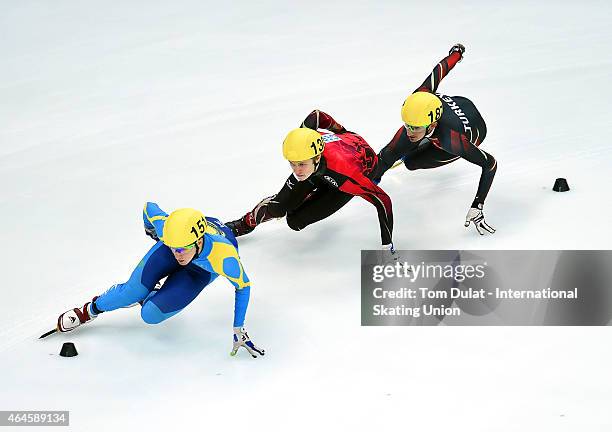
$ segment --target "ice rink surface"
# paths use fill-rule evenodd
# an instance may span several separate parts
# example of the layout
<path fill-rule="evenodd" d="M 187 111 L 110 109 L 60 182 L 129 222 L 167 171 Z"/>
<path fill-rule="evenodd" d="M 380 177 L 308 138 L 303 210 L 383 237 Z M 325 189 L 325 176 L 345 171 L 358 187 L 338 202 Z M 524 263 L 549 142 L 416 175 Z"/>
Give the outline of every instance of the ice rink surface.
<path fill-rule="evenodd" d="M 441 83 L 439 92 L 471 98 L 489 125 L 484 148 L 498 159 L 499 168 L 484 211 L 496 235 L 481 237 L 462 223 L 475 193 L 480 170 L 463 160 L 437 170 L 410 172 L 400 167 L 386 174 L 381 184 L 394 201 L 394 242 L 398 249 L 610 249 L 612 233 L 610 118 L 611 10 L 608 1 L 418 2 L 314 1 L 293 5 L 289 2 L 117 1 L 0 1 L 0 209 L 4 247 L 0 251 L 3 278 L 0 290 L 0 410 L 70 410 L 71 431 L 141 430 L 301 430 L 612 431 L 612 350 L 609 327 L 360 327 L 360 250 L 380 247 L 375 208 L 357 198 L 332 217 L 301 232 L 291 231 L 283 221 L 273 221 L 240 240 L 241 256 L 253 286 L 246 326 L 252 339 L 267 350 L 266 358 L 230 357 L 233 290 L 228 282 L 219 278 L 180 314 L 155 327 L 143 323 L 136 308 L 109 313 L 69 335 L 55 335 L 39 342 L 35 337 L 52 327 L 58 314 L 125 280 L 152 243 L 142 230 L 141 212 L 144 201 L 155 201 L 163 208 L 194 207 L 223 220 L 236 219 L 263 197 L 278 191 L 290 171 L 280 152 L 281 141 L 314 107 L 326 111 L 351 130 L 359 132 L 378 152 L 401 126 L 400 106 L 456 41 L 466 44 L 466 56 Z M 81 355 L 70 360 L 57 356 L 62 343 L 73 340 Z M 555 177 L 566 177 L 572 190 L 562 194 L 550 191 Z"/>

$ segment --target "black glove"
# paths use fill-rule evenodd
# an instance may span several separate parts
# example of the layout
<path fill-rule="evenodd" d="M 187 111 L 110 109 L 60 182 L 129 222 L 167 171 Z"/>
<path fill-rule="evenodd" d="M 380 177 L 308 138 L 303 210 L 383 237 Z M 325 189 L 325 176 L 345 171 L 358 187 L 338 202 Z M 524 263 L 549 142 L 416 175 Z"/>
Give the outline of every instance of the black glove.
<path fill-rule="evenodd" d="M 459 43 L 457 43 L 450 49 L 449 54 L 450 55 L 454 52 L 459 52 L 461 56 L 461 60 L 463 57 L 464 52 L 465 54 L 465 46 Z"/>
<path fill-rule="evenodd" d="M 159 239 L 156 232 L 154 228 L 147 228 L 145 225 L 145 234 L 151 238 L 155 241 L 159 241 Z"/>

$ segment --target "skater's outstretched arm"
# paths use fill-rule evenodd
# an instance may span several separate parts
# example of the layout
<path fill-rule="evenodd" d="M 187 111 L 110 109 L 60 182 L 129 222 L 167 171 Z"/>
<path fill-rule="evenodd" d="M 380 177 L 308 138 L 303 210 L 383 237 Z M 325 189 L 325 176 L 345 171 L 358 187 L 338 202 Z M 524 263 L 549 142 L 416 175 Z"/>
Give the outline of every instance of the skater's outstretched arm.
<path fill-rule="evenodd" d="M 163 234 L 163 225 L 168 216 L 168 214 L 161 209 L 156 203 L 150 202 L 146 202 L 143 209 L 143 218 L 145 233 L 154 240 L 159 241 Z"/>
<path fill-rule="evenodd" d="M 275 196 L 268 206 L 268 212 L 272 217 L 277 218 L 285 216 L 287 212 L 293 210 L 298 207 L 315 188 L 315 186 L 310 180 L 298 181 L 294 174 L 291 174 L 287 179 L 279 192 Z"/>
<path fill-rule="evenodd" d="M 349 178 L 340 186 L 339 190 L 346 193 L 360 196 L 375 206 L 378 214 L 382 245 L 388 245 L 392 244 L 393 217 L 392 204 L 391 200 L 384 190 L 374 183 L 368 178 L 360 174 L 355 174 Z"/>
<path fill-rule="evenodd" d="M 442 80 L 454 67 L 462 58 L 465 48 L 462 44 L 456 44 L 450 49 L 449 55 L 442 59 L 434 68 L 431 73 L 415 91 L 416 92 L 420 91 L 434 93 L 437 91 L 438 86 Z"/>
<path fill-rule="evenodd" d="M 497 161 L 492 155 L 473 144 L 465 134 L 455 130 L 450 129 L 448 133 L 440 137 L 439 145 L 444 151 L 460 157 L 478 166 L 482 169 L 477 192 L 472 205 L 475 208 L 483 205 L 490 189 L 497 169 Z"/>
<path fill-rule="evenodd" d="M 404 126 L 400 127 L 391 140 L 378 154 L 378 164 L 376 170 L 377 174 L 375 176 L 376 181 L 379 182 L 383 174 L 387 171 L 411 149 L 411 142 L 407 139 Z"/>
<path fill-rule="evenodd" d="M 272 219 L 285 217 L 287 212 L 298 207 L 315 188 L 315 186 L 310 180 L 299 181 L 292 173 L 287 179 L 279 192 L 275 195 L 265 198 L 258 203 L 254 208 L 239 219 L 225 223 L 237 237 L 247 234 L 253 231 L 255 227 Z"/>
<path fill-rule="evenodd" d="M 233 327 L 242 327 L 244 323 L 247 308 L 249 303 L 251 283 L 244 269 L 235 246 L 228 241 L 226 242 L 214 241 L 209 245 L 210 240 L 206 239 L 203 252 L 211 266 L 213 271 L 229 280 L 235 288 L 235 297 L 234 318 Z"/>
<path fill-rule="evenodd" d="M 315 109 L 307 116 L 300 126 L 301 127 L 306 127 L 315 130 L 321 129 L 325 129 L 331 132 L 336 133 L 342 133 L 347 131 L 342 125 L 337 122 L 328 114 L 322 111 Z"/>

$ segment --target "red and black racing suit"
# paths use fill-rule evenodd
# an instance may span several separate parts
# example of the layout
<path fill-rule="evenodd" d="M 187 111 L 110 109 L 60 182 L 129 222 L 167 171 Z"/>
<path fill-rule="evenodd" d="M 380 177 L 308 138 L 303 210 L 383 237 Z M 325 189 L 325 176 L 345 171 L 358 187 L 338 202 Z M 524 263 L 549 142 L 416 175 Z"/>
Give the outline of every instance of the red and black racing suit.
<path fill-rule="evenodd" d="M 322 157 L 315 172 L 304 181 L 298 181 L 293 174 L 289 176 L 281 190 L 269 201 L 265 207 L 258 210 L 255 219 L 247 213 L 243 219 L 249 220 L 251 227 L 270 219 L 286 216 L 287 225 L 294 230 L 300 230 L 335 213 L 356 195 L 361 197 L 374 205 L 378 214 L 382 244 L 386 245 L 392 242 L 393 217 L 391 199 L 372 179 L 377 167 L 378 158 L 375 152 L 361 136 L 353 132 L 348 131 L 329 115 L 318 110 L 314 110 L 306 118 L 301 126 L 316 130 L 325 129 L 333 133 L 320 132 L 326 142 Z"/>
<path fill-rule="evenodd" d="M 440 61 L 423 83 L 415 92 L 422 91 L 434 93 L 441 99 L 443 106 L 443 113 L 431 135 L 424 138 L 419 142 L 411 142 L 408 138 L 406 130 L 403 126 L 398 130 L 388 145 L 379 152 L 379 164 L 374 178 L 379 181 L 383 174 L 397 161 L 402 159 L 407 169 L 412 170 L 434 168 L 445 165 L 461 158 L 481 167 L 482 171 L 477 192 L 472 207 L 483 204 L 491 186 L 497 167 L 497 162 L 492 155 L 478 148 L 485 138 L 487 130 L 485 122 L 473 103 L 469 99 L 459 96 L 446 96 L 436 92 L 439 83 L 457 63 L 461 58 L 461 53 L 453 52 Z"/>

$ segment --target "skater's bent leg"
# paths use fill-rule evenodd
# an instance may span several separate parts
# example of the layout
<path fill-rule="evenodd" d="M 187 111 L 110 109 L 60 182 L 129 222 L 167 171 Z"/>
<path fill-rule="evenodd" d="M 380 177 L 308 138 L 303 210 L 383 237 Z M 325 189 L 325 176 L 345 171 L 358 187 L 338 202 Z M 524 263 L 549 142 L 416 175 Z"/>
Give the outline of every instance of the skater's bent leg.
<path fill-rule="evenodd" d="M 149 251 L 136 267 L 127 282 L 114 285 L 101 295 L 95 301 L 95 308 L 102 312 L 109 311 L 128 306 L 141 301 L 146 298 L 160 280 L 167 276 L 174 271 L 181 267 L 176 260 L 169 248 L 158 241 Z"/>
<path fill-rule="evenodd" d="M 169 275 L 162 287 L 156 292 L 151 294 L 144 302 L 142 307 L 141 314 L 142 320 L 149 324 L 157 324 L 175 315 L 183 309 L 196 298 L 203 289 L 217 277 L 192 264 L 190 264 Z"/>
<path fill-rule="evenodd" d="M 448 164 L 460 158 L 458 156 L 451 154 L 439 148 L 433 146 L 416 154 L 407 156 L 404 160 L 405 167 L 409 170 L 427 169 L 436 168 Z"/>
<path fill-rule="evenodd" d="M 320 193 L 308 200 L 294 211 L 287 214 L 286 218 L 288 226 L 292 229 L 298 231 L 313 223 L 317 222 L 328 217 L 337 211 L 349 202 L 354 196 L 335 190 L 327 190 Z"/>

